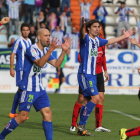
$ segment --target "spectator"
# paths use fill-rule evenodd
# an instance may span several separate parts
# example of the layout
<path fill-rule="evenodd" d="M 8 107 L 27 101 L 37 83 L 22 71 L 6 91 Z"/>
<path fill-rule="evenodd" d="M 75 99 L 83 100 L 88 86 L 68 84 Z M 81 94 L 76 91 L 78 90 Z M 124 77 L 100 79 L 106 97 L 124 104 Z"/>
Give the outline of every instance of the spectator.
<path fill-rule="evenodd" d="M 14 33 L 18 35 L 19 33 L 19 29 L 18 31 L 19 25 L 18 27 L 19 23 L 19 5 L 20 5 L 22 0 L 17 0 L 19 1 L 13 0 L 6 0 L 6 4 L 8 5 L 8 16 L 12 18 L 11 19 L 9 23 L 8 38 L 12 33 L 12 24 L 14 24 L 15 28 L 15 29 Z"/>
<path fill-rule="evenodd" d="M 51 14 L 53 11 L 57 16 L 57 14 L 60 10 L 60 0 L 50 0 L 49 2 L 50 6 L 49 13 Z"/>
<path fill-rule="evenodd" d="M 40 11 L 39 13 L 39 17 L 36 18 L 37 22 L 37 29 L 39 29 L 41 25 L 41 23 L 44 23 L 45 25 L 46 19 L 44 15 L 43 11 Z"/>
<path fill-rule="evenodd" d="M 14 38 L 11 38 L 11 40 L 9 44 L 8 43 L 8 48 L 12 48 L 13 45 L 15 40 Z"/>
<path fill-rule="evenodd" d="M 55 13 L 53 12 L 52 12 L 49 17 L 49 28 L 50 30 L 54 30 L 56 28 L 57 24 L 57 18 Z"/>
<path fill-rule="evenodd" d="M 119 48 L 122 49 L 128 49 L 128 38 L 125 39 L 118 42 L 118 45 L 119 43 L 121 47 Z M 122 28 L 122 34 L 123 36 L 123 32 L 125 31 L 125 28 Z"/>
<path fill-rule="evenodd" d="M 117 14 L 119 13 L 119 21 L 117 31 L 117 36 L 120 36 L 121 34 L 122 27 L 125 27 L 126 30 L 130 29 L 129 28 L 129 14 L 130 12 L 133 13 L 135 12 L 129 8 L 130 7 L 125 6 L 125 2 L 121 2 L 121 7 L 118 8 L 117 12 L 114 13 Z"/>
<path fill-rule="evenodd" d="M 35 13 L 38 17 L 40 10 L 41 12 L 41 9 L 43 1 L 41 0 L 35 0 Z"/>
<path fill-rule="evenodd" d="M 3 5 L 3 1 L 5 0 L 0 0 L 0 20 L 1 18 L 1 14 L 2 16 L 1 9 Z"/>
<path fill-rule="evenodd" d="M 28 12 L 30 15 L 30 24 L 33 25 L 33 14 L 35 2 L 35 0 L 24 0 L 25 12 L 25 21 L 27 24 L 28 20 Z"/>
<path fill-rule="evenodd" d="M 63 42 L 64 32 L 64 27 L 61 26 L 61 29 L 60 26 L 57 25 L 55 29 L 53 31 L 52 29 L 52 34 L 51 38 L 52 36 L 51 41 L 54 37 L 58 38 L 59 42 L 56 44 L 58 45 L 62 44 L 60 43 Z"/>
<path fill-rule="evenodd" d="M 95 15 L 97 20 L 99 20 L 100 21 L 103 28 L 104 36 L 104 38 L 106 38 L 105 27 L 106 22 L 106 18 L 105 18 L 108 14 L 105 7 L 104 8 L 102 0 L 100 0 L 100 3 L 98 7 L 94 10 L 93 15 Z"/>
<path fill-rule="evenodd" d="M 44 15 L 47 19 L 47 17 L 49 10 L 48 6 L 49 2 L 49 0 L 43 0 L 42 9 L 43 13 L 44 11 Z"/>
<path fill-rule="evenodd" d="M 133 40 L 135 38 L 138 43 L 139 41 L 139 36 L 138 32 L 137 32 L 135 27 L 132 28 L 133 35 L 131 37 Z M 130 42 L 128 44 L 128 48 L 134 50 L 139 50 L 139 47 L 137 45 L 133 44 Z"/>
<path fill-rule="evenodd" d="M 93 0 L 90 1 L 92 2 L 87 2 L 87 0 L 84 0 L 84 3 L 79 0 L 78 0 L 79 2 L 79 4 L 81 8 L 81 24 L 82 22 L 82 17 L 84 17 L 86 23 L 87 22 L 88 22 L 90 18 L 90 8 L 92 4 Z"/>
<path fill-rule="evenodd" d="M 60 27 L 63 21 L 64 25 L 64 30 L 66 33 L 66 27 L 68 26 L 66 13 L 67 12 L 63 11 L 60 17 Z"/>
<path fill-rule="evenodd" d="M 72 26 L 72 32 L 71 33 L 67 33 L 64 37 L 64 39 L 65 41 L 66 37 L 70 37 L 72 40 L 72 46 L 71 44 L 70 49 L 78 49 L 79 47 L 79 34 L 74 26 L 73 28 Z"/>
<path fill-rule="evenodd" d="M 107 48 L 110 49 L 120 49 L 121 47 L 121 45 L 117 43 L 113 43 L 115 44 L 110 45 L 109 44 Z"/>
<path fill-rule="evenodd" d="M 65 5 L 67 5 L 68 11 L 70 11 L 70 0 L 62 0 L 62 11 L 66 10 L 65 9 Z"/>
<path fill-rule="evenodd" d="M 28 37 L 31 41 L 33 45 L 35 43 L 36 35 L 35 27 L 33 26 L 30 27 L 30 32 Z"/>

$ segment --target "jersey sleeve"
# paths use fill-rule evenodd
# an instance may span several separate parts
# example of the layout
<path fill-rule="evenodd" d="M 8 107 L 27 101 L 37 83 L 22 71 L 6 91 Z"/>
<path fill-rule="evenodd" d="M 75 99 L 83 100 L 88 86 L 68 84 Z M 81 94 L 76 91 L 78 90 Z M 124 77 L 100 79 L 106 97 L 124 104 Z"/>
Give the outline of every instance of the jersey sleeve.
<path fill-rule="evenodd" d="M 12 52 L 16 54 L 17 54 L 18 50 L 20 46 L 20 42 L 19 41 L 15 41 L 12 48 Z"/>
<path fill-rule="evenodd" d="M 108 40 L 99 38 L 99 46 L 101 47 L 107 44 L 108 42 Z"/>
<path fill-rule="evenodd" d="M 34 49 L 36 48 L 30 47 L 28 49 L 27 47 L 26 54 L 29 58 L 31 61 L 36 61 L 34 60 L 40 59 L 39 55 L 38 55 L 36 50 Z"/>

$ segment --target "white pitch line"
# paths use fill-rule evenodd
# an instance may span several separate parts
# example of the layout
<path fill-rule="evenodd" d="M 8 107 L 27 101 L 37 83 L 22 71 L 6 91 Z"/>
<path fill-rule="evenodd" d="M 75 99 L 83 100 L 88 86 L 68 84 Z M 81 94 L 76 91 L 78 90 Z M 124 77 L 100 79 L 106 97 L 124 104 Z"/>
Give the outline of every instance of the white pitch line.
<path fill-rule="evenodd" d="M 140 121 L 140 118 L 135 117 L 131 115 L 127 114 L 124 113 L 116 110 L 110 110 L 113 112 L 124 115 L 125 116 L 132 118 L 132 119 Z"/>

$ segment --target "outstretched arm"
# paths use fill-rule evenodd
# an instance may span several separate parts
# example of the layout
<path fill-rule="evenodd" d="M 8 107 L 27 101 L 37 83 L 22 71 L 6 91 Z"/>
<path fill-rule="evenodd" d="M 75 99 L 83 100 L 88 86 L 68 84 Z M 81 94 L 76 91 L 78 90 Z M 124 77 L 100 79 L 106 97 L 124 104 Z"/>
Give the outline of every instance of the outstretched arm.
<path fill-rule="evenodd" d="M 85 29 L 86 23 L 84 17 L 82 17 L 82 24 L 80 28 L 80 38 L 82 41 L 85 37 Z"/>
<path fill-rule="evenodd" d="M 137 40 L 134 38 L 135 39 L 129 38 L 129 41 L 133 44 L 139 47 L 140 49 L 140 44 L 138 44 Z"/>
<path fill-rule="evenodd" d="M 132 30 L 130 28 L 128 31 L 124 32 L 124 34 L 123 35 L 116 38 L 108 39 L 108 43 L 105 45 L 110 45 L 120 41 L 121 40 L 122 40 L 131 36 L 132 34 Z"/>

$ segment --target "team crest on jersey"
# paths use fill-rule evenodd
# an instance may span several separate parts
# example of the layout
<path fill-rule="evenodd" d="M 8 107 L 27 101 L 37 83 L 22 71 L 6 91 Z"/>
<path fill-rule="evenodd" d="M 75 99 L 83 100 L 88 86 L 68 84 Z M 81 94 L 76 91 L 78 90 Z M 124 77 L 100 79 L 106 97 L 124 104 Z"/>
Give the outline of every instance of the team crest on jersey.
<path fill-rule="evenodd" d="M 37 56 L 37 54 L 35 50 L 33 48 L 31 51 L 32 56 L 35 56 L 33 57 Z"/>
<path fill-rule="evenodd" d="M 90 53 L 92 57 L 97 56 L 97 50 L 96 52 L 95 47 L 93 51 L 93 49 L 91 49 L 91 53 Z"/>
<path fill-rule="evenodd" d="M 30 109 L 30 104 L 28 104 L 27 107 L 27 109 Z"/>

